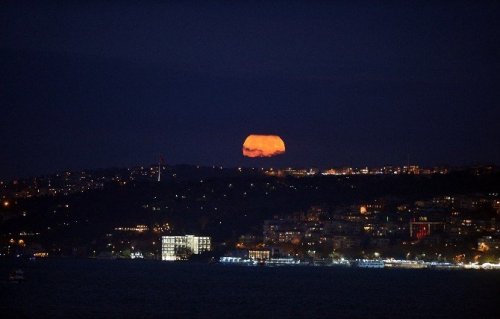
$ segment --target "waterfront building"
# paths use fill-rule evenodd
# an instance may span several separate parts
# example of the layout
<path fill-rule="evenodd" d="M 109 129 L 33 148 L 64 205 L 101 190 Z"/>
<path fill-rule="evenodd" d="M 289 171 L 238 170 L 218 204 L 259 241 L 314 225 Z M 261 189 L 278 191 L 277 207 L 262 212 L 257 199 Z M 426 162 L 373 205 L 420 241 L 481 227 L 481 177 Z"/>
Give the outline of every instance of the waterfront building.
<path fill-rule="evenodd" d="M 249 251 L 248 255 L 251 260 L 266 260 L 270 259 L 271 255 L 271 250 L 267 249 L 263 250 L 249 250 Z"/>
<path fill-rule="evenodd" d="M 162 236 L 162 260 L 169 261 L 182 260 L 187 259 L 190 255 L 195 254 L 199 254 L 205 251 L 211 251 L 211 237 L 202 237 L 191 235 L 186 235 L 184 236 Z"/>

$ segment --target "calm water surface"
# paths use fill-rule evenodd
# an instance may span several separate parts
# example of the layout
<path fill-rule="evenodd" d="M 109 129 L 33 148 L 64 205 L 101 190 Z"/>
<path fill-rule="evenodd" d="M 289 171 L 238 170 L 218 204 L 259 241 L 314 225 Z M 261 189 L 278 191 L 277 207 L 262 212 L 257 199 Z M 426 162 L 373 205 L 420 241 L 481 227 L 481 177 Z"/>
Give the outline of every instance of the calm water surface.
<path fill-rule="evenodd" d="M 414 270 L 360 269 L 325 267 L 248 267 L 180 263 L 176 264 L 147 261 L 59 260 L 47 260 L 23 264 L 26 282 L 18 284 L 5 282 L 9 272 L 14 269 L 12 263 L 0 262 L 1 284 L 0 317 L 7 318 L 242 318 L 477 318 L 500 318 L 500 271 L 448 271 Z"/>

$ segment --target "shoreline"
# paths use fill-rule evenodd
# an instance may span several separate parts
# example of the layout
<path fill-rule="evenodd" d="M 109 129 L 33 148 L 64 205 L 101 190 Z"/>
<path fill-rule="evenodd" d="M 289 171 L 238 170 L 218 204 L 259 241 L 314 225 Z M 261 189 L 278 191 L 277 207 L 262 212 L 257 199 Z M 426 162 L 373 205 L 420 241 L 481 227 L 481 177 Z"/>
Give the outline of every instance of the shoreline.
<path fill-rule="evenodd" d="M 466 271 L 491 271 L 500 270 L 500 264 L 482 263 L 484 264 L 462 264 L 430 262 L 405 261 L 392 259 L 386 260 L 345 260 L 341 263 L 333 261 L 329 263 L 322 262 L 320 263 L 295 261 L 292 263 L 282 263 L 274 261 L 261 261 L 246 259 L 237 261 L 227 262 L 221 261 L 223 257 L 218 261 L 201 261 L 197 260 L 193 261 L 188 260 L 170 261 L 165 261 L 157 259 L 138 259 L 116 258 L 76 257 L 50 257 L 33 259 L 9 258 L 0 258 L 0 265 L 21 268 L 47 262 L 83 261 L 114 262 L 131 264 L 152 263 L 170 265 L 198 265 L 232 267 L 283 268 L 326 268 L 349 269 L 375 269 L 398 270 L 411 270 Z"/>

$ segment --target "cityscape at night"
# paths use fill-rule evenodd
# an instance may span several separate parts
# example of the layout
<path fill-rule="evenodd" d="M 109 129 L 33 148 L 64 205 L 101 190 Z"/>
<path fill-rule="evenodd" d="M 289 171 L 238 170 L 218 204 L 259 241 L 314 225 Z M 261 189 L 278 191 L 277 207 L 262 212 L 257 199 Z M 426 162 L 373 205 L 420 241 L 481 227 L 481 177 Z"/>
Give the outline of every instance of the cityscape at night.
<path fill-rule="evenodd" d="M 273 257 L 290 258 L 303 265 L 335 265 L 341 261 L 346 265 L 354 265 L 361 259 L 414 261 L 416 267 L 423 267 L 425 261 L 441 267 L 497 268 L 500 256 L 500 197 L 498 192 L 500 169 L 494 166 L 455 168 L 446 167 L 422 168 L 415 165 L 372 168 L 331 168 L 322 170 L 315 168 L 235 168 L 191 166 L 169 166 L 161 162 L 155 165 L 130 168 L 91 171 L 65 172 L 21 180 L 1 181 L 2 217 L 2 243 L 0 257 L 79 257 L 118 259 L 140 257 L 146 259 L 165 260 L 164 238 L 193 234 L 206 237 L 210 244 L 204 249 L 191 253 L 185 242 L 178 247 L 188 249 L 175 256 L 173 248 L 167 260 L 197 260 L 218 261 L 228 256 L 264 263 Z M 267 258 L 250 258 L 251 251 L 268 251 Z"/>
<path fill-rule="evenodd" d="M 499 318 L 500 270 L 500 4 L 494 1 L 375 2 L 371 1 L 292 1 L 96 1 L 53 2 L 5 1 L 0 4 L 0 174 L 0 317 L 5 318 L 436 318 Z"/>

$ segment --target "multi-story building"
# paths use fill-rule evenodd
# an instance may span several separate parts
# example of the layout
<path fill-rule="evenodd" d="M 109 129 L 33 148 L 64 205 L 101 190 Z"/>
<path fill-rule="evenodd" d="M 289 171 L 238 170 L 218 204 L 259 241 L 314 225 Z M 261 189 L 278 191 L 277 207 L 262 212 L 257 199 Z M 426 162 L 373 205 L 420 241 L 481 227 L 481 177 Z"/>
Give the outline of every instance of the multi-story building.
<path fill-rule="evenodd" d="M 439 233 L 443 233 L 445 230 L 445 223 L 441 221 L 431 221 L 426 218 L 428 217 L 419 217 L 418 220 L 414 220 L 410 221 L 409 226 L 409 234 L 411 238 L 423 239 L 423 238 L 432 234 Z"/>
<path fill-rule="evenodd" d="M 202 237 L 191 235 L 186 235 L 184 236 L 162 236 L 162 260 L 171 261 L 186 259 L 193 254 L 199 254 L 205 251 L 211 251 L 211 237 Z"/>
<path fill-rule="evenodd" d="M 250 259 L 255 260 L 266 260 L 270 259 L 271 255 L 271 250 L 267 249 L 262 249 L 258 250 L 249 250 L 248 254 Z"/>
<path fill-rule="evenodd" d="M 361 242 L 360 238 L 356 236 L 334 236 L 333 239 L 333 248 L 336 249 L 343 249 L 356 248 L 360 246 Z"/>
<path fill-rule="evenodd" d="M 263 232 L 264 242 L 274 244 L 294 241 L 298 240 L 300 242 L 302 235 L 302 228 L 300 224 L 291 220 L 284 220 L 280 219 L 278 220 L 268 220 L 264 221 Z"/>

